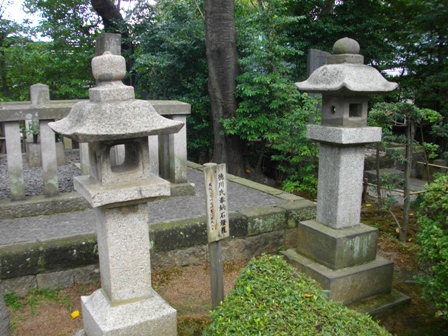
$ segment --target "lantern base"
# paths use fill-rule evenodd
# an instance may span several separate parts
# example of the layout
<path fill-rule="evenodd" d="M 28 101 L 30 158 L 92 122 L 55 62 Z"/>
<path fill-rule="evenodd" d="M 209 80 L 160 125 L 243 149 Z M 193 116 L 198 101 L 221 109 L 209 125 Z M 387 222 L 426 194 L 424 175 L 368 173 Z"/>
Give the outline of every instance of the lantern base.
<path fill-rule="evenodd" d="M 379 127 L 337 127 L 318 125 L 307 125 L 307 138 L 321 142 L 331 143 L 337 145 L 362 145 L 370 143 L 381 142 L 382 129 Z"/>
<path fill-rule="evenodd" d="M 351 304 L 372 296 L 391 292 L 394 266 L 393 262 L 379 256 L 374 260 L 365 264 L 336 270 L 330 269 L 319 263 L 305 257 L 297 252 L 296 249 L 290 249 L 282 253 L 288 262 L 302 272 L 313 278 L 320 283 L 323 289 L 330 290 L 329 299 L 335 301 L 341 301 L 345 304 Z"/>
<path fill-rule="evenodd" d="M 157 335 L 163 335 L 170 336 L 177 335 L 177 311 L 166 303 L 153 289 L 151 297 L 138 301 L 112 306 L 109 301 L 104 295 L 100 288 L 91 295 L 87 297 L 81 297 L 84 329 L 85 335 L 90 336 L 105 335 L 109 336 L 122 335 L 132 336 Z"/>

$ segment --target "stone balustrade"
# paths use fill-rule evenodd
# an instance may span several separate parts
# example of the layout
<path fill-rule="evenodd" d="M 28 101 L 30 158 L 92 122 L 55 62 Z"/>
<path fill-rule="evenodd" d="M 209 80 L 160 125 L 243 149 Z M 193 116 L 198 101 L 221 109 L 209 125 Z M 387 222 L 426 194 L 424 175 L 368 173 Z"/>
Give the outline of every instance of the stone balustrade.
<path fill-rule="evenodd" d="M 31 85 L 31 101 L 0 103 L 0 122 L 4 128 L 4 140 L 6 144 L 6 151 L 10 184 L 11 201 L 25 200 L 25 185 L 22 158 L 22 141 L 26 141 L 21 135 L 20 124 L 35 120 L 39 121 L 44 190 L 45 197 L 54 197 L 58 195 L 57 160 L 55 141 L 55 133 L 48 127 L 48 123 L 66 117 L 75 103 L 80 100 L 50 101 L 48 87 L 42 84 Z M 152 136 L 149 142 L 151 173 L 170 181 L 173 186 L 180 186 L 175 193 L 188 193 L 195 190 L 187 182 L 186 116 L 191 113 L 191 105 L 178 101 L 150 101 L 158 113 L 168 118 L 185 123 L 184 127 L 177 134 L 158 136 Z M 81 171 L 83 175 L 89 174 L 89 156 L 85 144 L 80 144 Z M 115 153 L 118 158 L 120 153 Z"/>

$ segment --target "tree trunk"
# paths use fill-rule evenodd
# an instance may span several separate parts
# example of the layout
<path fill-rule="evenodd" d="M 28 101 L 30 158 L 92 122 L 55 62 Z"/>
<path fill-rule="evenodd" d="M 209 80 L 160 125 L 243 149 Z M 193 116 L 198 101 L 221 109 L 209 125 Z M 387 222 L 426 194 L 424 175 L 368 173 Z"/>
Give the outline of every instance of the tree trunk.
<path fill-rule="evenodd" d="M 423 130 L 423 126 L 420 126 L 421 143 L 423 147 L 423 156 L 425 165 L 424 169 L 426 169 L 427 179 L 428 185 L 431 181 L 431 176 L 429 163 L 429 159 L 425 146 Z"/>
<path fill-rule="evenodd" d="M 9 95 L 8 89 L 7 76 L 7 72 L 6 59 L 5 52 L 2 50 L 0 53 L 0 55 L 1 61 L 0 61 L 2 85 L 3 96 L 6 97 Z"/>
<path fill-rule="evenodd" d="M 6 58 L 5 51 L 3 48 L 0 52 L 0 61 L 2 85 L 3 96 L 5 97 L 8 96 L 9 92 L 7 82 L 7 73 Z M 5 33 L 0 33 L 0 46 L 4 47 L 3 43 L 7 36 L 7 34 Z"/>
<path fill-rule="evenodd" d="M 135 80 L 133 75 L 131 75 L 131 71 L 133 66 L 133 47 L 128 30 L 123 28 L 127 27 L 126 26 L 126 22 L 120 12 L 119 7 L 115 6 L 113 1 L 109 0 L 91 0 L 91 4 L 96 12 L 101 18 L 103 22 L 106 32 L 113 33 L 120 33 L 122 37 L 121 49 L 126 59 L 126 69 L 129 75 L 124 80 L 125 84 L 130 85 L 134 85 Z"/>
<path fill-rule="evenodd" d="M 403 220 L 403 224 L 399 234 L 399 241 L 406 242 L 409 225 L 410 203 L 411 205 L 410 194 L 410 184 L 412 161 L 413 148 L 413 144 L 415 133 L 415 124 L 412 119 L 413 118 L 408 118 L 408 124 L 406 128 L 406 160 L 404 174 L 404 201 Z"/>
<path fill-rule="evenodd" d="M 119 21 L 124 21 L 124 20 L 119 10 L 112 1 L 108 0 L 91 0 L 91 4 L 98 15 L 102 18 L 105 29 L 105 31 L 109 31 L 110 28 L 114 28 L 116 25 L 114 21 L 118 20 Z"/>
<path fill-rule="evenodd" d="M 375 162 L 376 166 L 376 182 L 378 209 L 378 214 L 379 216 L 383 216 L 383 200 L 381 192 L 380 163 L 380 143 L 376 143 L 376 158 Z"/>
<path fill-rule="evenodd" d="M 324 5 L 322 9 L 322 14 L 324 15 L 328 15 L 333 13 L 336 0 L 325 0 L 324 3 Z"/>
<path fill-rule="evenodd" d="M 220 119 L 235 117 L 237 105 L 235 95 L 236 87 L 237 65 L 236 32 L 234 18 L 234 0 L 205 0 L 206 51 L 208 66 L 208 88 L 211 105 L 214 135 L 214 149 L 212 161 L 218 163 L 225 163 L 229 173 L 239 176 L 245 176 L 243 148 L 242 140 L 238 136 L 225 134 Z"/>

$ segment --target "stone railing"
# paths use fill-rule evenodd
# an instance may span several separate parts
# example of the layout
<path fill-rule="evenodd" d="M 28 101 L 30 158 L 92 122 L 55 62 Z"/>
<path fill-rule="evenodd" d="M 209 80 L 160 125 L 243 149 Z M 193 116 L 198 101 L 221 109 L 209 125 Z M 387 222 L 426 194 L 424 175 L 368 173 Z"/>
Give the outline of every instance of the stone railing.
<path fill-rule="evenodd" d="M 6 142 L 6 151 L 10 184 L 11 201 L 25 200 L 25 185 L 22 158 L 22 142 L 20 122 L 38 121 L 40 130 L 40 154 L 43 173 L 44 195 L 48 197 L 58 196 L 57 160 L 57 153 L 55 139 L 55 134 L 48 125 L 49 122 L 66 117 L 77 100 L 57 101 L 50 101 L 48 87 L 42 84 L 36 84 L 31 87 L 31 101 L 21 102 L 0 103 L 0 122 L 4 127 L 4 136 L 2 140 Z M 190 189 L 194 192 L 194 188 L 190 187 L 187 180 L 186 116 L 192 112 L 190 104 L 177 101 L 150 101 L 158 113 L 168 118 L 186 123 L 178 133 L 166 136 L 149 136 L 149 142 L 151 173 L 158 175 L 169 181 L 175 186 L 179 186 L 182 193 L 189 193 Z M 88 148 L 86 144 L 80 144 L 80 157 L 81 171 L 83 175 L 89 174 L 89 161 Z M 113 160 L 119 161 L 122 154 L 121 149 L 117 147 L 115 155 L 111 159 L 111 165 Z"/>

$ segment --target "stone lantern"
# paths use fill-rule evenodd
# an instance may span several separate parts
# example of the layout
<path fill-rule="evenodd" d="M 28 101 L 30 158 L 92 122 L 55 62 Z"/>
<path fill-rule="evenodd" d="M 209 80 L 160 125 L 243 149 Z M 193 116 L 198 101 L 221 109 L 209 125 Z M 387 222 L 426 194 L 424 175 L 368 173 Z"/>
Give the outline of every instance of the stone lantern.
<path fill-rule="evenodd" d="M 309 125 L 307 131 L 307 137 L 320 143 L 320 155 L 317 208 L 318 208 L 317 220 L 334 228 L 348 227 L 359 224 L 364 160 L 364 144 L 381 141 L 381 127 L 367 127 L 367 107 L 369 94 L 387 93 L 395 89 L 398 84 L 389 82 L 374 68 L 363 64 L 364 57 L 358 54 L 360 49 L 359 45 L 354 39 L 344 38 L 337 41 L 333 47 L 334 55 L 328 56 L 326 65 L 320 67 L 313 72 L 307 80 L 296 84 L 299 90 L 305 92 L 322 94 L 322 120 L 321 125 Z"/>
<path fill-rule="evenodd" d="M 363 64 L 363 56 L 358 54 L 360 49 L 356 41 L 346 37 L 337 41 L 333 47 L 334 54 L 327 57 L 327 63 L 314 71 L 307 80 L 296 84 L 300 91 L 322 94 L 322 125 L 307 125 L 307 137 L 318 142 L 320 146 L 318 181 L 317 212 L 316 220 L 299 222 L 297 248 L 286 251 L 285 254 L 291 263 L 320 282 L 323 287 L 330 290 L 330 299 L 351 303 L 379 294 L 391 294 L 393 270 L 393 262 L 376 255 L 378 230 L 360 223 L 361 201 L 362 197 L 365 144 L 381 141 L 381 127 L 367 127 L 367 113 L 368 95 L 375 93 L 386 93 L 395 89 L 398 84 L 389 82 L 375 69 Z"/>
<path fill-rule="evenodd" d="M 98 290 L 88 297 L 82 297 L 82 309 L 85 335 L 177 335 L 176 311 L 165 302 L 151 287 L 150 249 L 147 202 L 154 198 L 170 196 L 170 183 L 162 178 L 150 174 L 149 161 L 148 136 L 176 133 L 183 127 L 183 123 L 167 119 L 159 115 L 149 102 L 135 99 L 133 87 L 125 86 L 121 81 L 125 74 L 125 61 L 123 57 L 106 53 L 92 59 L 92 70 L 98 86 L 89 90 L 90 101 L 76 103 L 67 117 L 49 125 L 54 131 L 81 143 L 88 143 L 90 159 L 90 175 L 75 178 L 75 189 L 84 196 L 95 210 L 97 218 L 97 236 L 102 288 Z M 125 145 L 125 160 L 120 166 L 111 164 L 110 152 L 113 146 Z"/>

